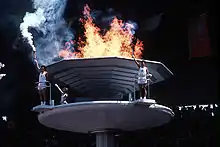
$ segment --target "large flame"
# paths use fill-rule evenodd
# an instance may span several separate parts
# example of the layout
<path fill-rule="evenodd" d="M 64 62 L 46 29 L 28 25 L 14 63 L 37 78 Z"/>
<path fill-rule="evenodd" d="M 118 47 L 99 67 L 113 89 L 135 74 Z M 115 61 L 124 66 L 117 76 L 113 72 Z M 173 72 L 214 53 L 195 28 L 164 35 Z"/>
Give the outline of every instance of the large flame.
<path fill-rule="evenodd" d="M 85 30 L 84 32 L 85 40 L 79 39 L 77 45 L 78 43 L 78 49 L 80 52 L 76 54 L 76 53 L 69 52 L 68 50 L 63 50 L 58 54 L 61 56 L 65 58 L 76 57 L 81 58 L 98 57 L 109 56 L 113 56 L 132 57 L 133 52 L 137 58 L 141 58 L 143 49 L 143 42 L 137 39 L 135 44 L 133 44 L 133 40 L 135 39 L 132 33 L 132 24 L 127 23 L 123 23 L 123 21 L 118 19 L 115 17 L 110 25 L 110 29 L 104 34 L 101 34 L 101 29 L 94 24 L 93 19 L 90 14 L 90 9 L 88 5 L 85 5 L 83 13 L 85 17 L 80 19 L 83 25 Z"/>

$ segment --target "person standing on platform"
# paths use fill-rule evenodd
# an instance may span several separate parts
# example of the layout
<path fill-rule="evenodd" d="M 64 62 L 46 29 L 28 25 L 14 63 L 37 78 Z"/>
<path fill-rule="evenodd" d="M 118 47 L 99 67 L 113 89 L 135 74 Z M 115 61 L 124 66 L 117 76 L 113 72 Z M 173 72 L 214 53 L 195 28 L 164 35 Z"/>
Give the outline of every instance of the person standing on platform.
<path fill-rule="evenodd" d="M 48 101 L 47 96 L 47 85 L 48 73 L 46 69 L 46 67 L 47 66 L 43 65 L 40 67 L 36 58 L 35 51 L 34 54 L 34 60 L 37 67 L 40 72 L 39 75 L 38 88 L 37 86 L 39 94 L 41 103 L 41 105 L 46 105 L 47 99 Z"/>
<path fill-rule="evenodd" d="M 138 64 L 137 60 L 136 60 L 134 55 L 131 56 L 133 57 L 135 62 L 139 69 L 138 74 L 138 80 L 137 82 L 139 86 L 140 90 L 140 99 L 144 99 L 142 98 L 146 99 L 147 95 L 147 83 L 149 82 L 148 79 L 152 76 L 149 72 L 147 66 L 146 68 L 145 62 L 143 59 L 140 64 L 139 62 Z"/>

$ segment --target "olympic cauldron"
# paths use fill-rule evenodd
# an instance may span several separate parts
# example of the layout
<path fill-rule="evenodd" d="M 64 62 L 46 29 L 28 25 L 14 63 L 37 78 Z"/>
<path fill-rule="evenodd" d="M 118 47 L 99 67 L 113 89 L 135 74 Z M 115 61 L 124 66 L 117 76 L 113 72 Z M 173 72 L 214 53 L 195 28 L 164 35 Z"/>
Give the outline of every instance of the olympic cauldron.
<path fill-rule="evenodd" d="M 57 81 L 69 86 L 71 91 L 72 90 L 76 91 L 90 98 L 103 99 L 101 100 L 110 99 L 120 99 L 119 95 L 122 95 L 134 92 L 134 90 L 137 90 L 138 88 L 137 84 L 135 84 L 135 77 L 137 76 L 138 68 L 134 61 L 135 60 L 131 58 L 117 57 L 100 57 L 98 58 L 82 58 L 62 60 L 62 61 L 52 64 L 48 66 L 48 71 L 50 75 Z M 151 79 L 151 85 L 162 81 L 172 76 L 172 73 L 163 63 L 155 61 L 151 61 L 145 60 L 147 66 L 151 74 L 153 75 Z"/>

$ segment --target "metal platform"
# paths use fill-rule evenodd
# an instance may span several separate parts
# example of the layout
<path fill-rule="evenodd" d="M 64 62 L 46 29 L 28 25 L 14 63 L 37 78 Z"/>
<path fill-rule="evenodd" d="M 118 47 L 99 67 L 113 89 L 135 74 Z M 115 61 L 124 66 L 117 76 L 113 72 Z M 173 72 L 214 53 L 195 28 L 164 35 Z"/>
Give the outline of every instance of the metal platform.
<path fill-rule="evenodd" d="M 69 85 L 70 89 L 72 89 L 89 97 L 100 98 L 104 99 L 107 98 L 113 98 L 118 99 L 121 95 L 134 92 L 134 86 L 136 90 L 139 87 L 135 86 L 135 78 L 137 74 L 138 68 L 133 59 L 129 58 L 113 57 L 105 57 L 101 58 L 84 58 L 67 60 L 63 60 L 54 64 L 48 66 L 48 71 L 50 76 L 62 83 Z M 172 72 L 161 62 L 151 61 L 145 60 L 151 74 L 153 75 L 151 84 L 154 84 L 163 81 L 168 78 L 172 76 Z"/>
<path fill-rule="evenodd" d="M 38 115 L 38 119 L 40 123 L 48 127 L 56 129 L 74 132 L 85 133 L 101 131 L 112 130 L 133 131 L 143 129 L 150 128 L 162 125 L 170 121 L 174 115 L 173 111 L 169 108 L 158 104 L 152 100 L 144 100 L 142 101 L 138 101 L 138 103 L 135 101 L 99 101 L 83 102 L 60 105 L 51 107 Z M 39 108 L 35 108 L 34 107 L 35 111 L 39 111 Z"/>

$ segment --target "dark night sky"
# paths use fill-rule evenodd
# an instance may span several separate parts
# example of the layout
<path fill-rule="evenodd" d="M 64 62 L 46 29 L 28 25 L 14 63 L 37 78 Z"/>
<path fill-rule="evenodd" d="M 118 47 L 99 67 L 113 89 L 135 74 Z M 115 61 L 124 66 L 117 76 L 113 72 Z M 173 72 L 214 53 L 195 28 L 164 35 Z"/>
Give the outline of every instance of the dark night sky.
<path fill-rule="evenodd" d="M 215 62 L 216 62 L 217 53 L 216 36 L 214 32 L 216 32 L 214 13 L 211 11 L 211 4 L 205 1 L 201 1 L 200 3 L 195 3 L 187 1 L 178 2 L 169 0 L 165 1 L 162 0 L 148 1 L 135 0 L 136 3 L 123 0 L 117 1 L 90 1 L 86 0 L 78 2 L 71 0 L 69 0 L 65 15 L 66 18 L 76 17 L 80 15 L 82 6 L 87 3 L 93 8 L 100 9 L 105 9 L 111 7 L 122 14 L 123 18 L 135 20 L 139 24 L 143 23 L 142 21 L 153 14 L 163 12 L 164 14 L 160 25 L 156 31 L 148 33 L 146 32 L 137 32 L 138 37 L 145 42 L 145 52 L 144 57 L 147 59 L 160 61 L 164 63 L 174 72 L 175 76 L 165 82 L 158 84 L 154 89 L 153 94 L 160 102 L 168 104 L 189 104 L 217 102 L 218 94 L 217 90 L 218 86 L 218 76 Z M 3 113 L 10 111 L 12 116 L 16 110 L 26 112 L 38 101 L 35 89 L 33 84 L 37 76 L 34 66 L 24 52 L 12 49 L 12 44 L 19 32 L 18 27 L 20 21 L 26 11 L 31 11 L 31 3 L 27 0 L 19 0 L 19 5 L 17 0 L 0 1 L 0 40 L 1 44 L 0 51 L 0 61 L 6 64 L 6 67 L 2 70 L 8 75 L 0 81 L 0 112 Z M 188 61 L 187 20 L 189 16 L 199 14 L 206 11 L 209 11 L 209 16 L 208 20 L 209 24 L 212 47 L 215 57 L 203 58 Z"/>

